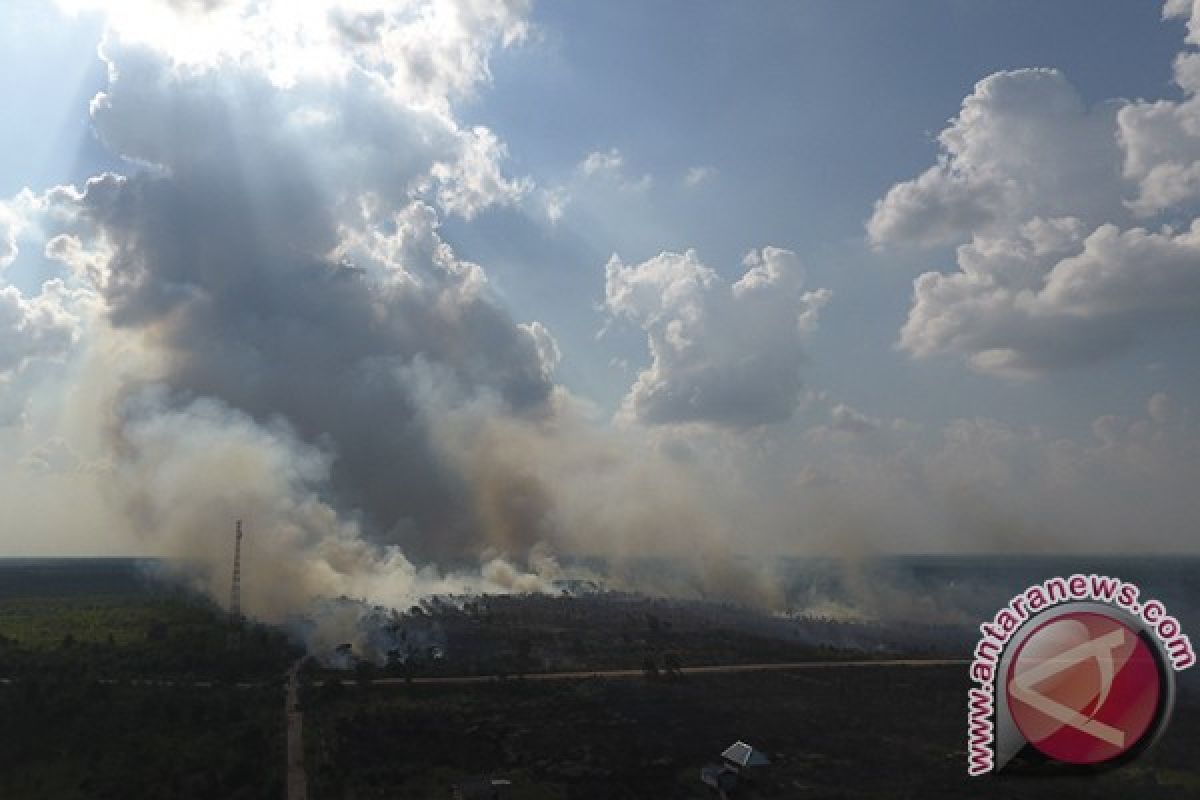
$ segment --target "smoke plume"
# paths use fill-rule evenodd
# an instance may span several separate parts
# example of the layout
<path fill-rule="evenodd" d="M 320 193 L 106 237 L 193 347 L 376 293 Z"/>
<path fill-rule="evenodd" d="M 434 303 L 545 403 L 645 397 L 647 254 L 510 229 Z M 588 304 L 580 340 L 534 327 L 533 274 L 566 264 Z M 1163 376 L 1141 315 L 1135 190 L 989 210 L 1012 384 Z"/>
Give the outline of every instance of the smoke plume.
<path fill-rule="evenodd" d="M 881 551 L 1118 550 L 1139 526 L 1147 549 L 1181 549 L 1199 513 L 1200 438 L 1191 415 L 1165 394 L 1150 396 L 1143 416 L 1103 417 L 1075 439 L 982 418 L 931 424 L 884 416 L 804 388 L 808 341 L 834 295 L 810 286 L 799 255 L 770 245 L 751 251 L 732 282 L 691 251 L 595 266 L 599 316 L 644 335 L 649 359 L 610 420 L 559 382 L 560 347 L 543 321 L 514 318 L 479 265 L 455 252 L 445 221 L 523 205 L 546 192 L 514 169 L 498 134 L 460 119 L 464 102 L 488 87 L 492 55 L 531 36 L 530 7 L 522 0 L 291 3 L 284 0 L 62 0 L 67 9 L 104 12 L 107 27 L 99 51 L 108 79 L 88 108 L 94 133 L 121 167 L 73 185 L 24 191 L 0 206 L 0 279 L 17 264 L 47 277 L 34 293 L 0 282 L 0 446 L 18 456 L 0 464 L 0 501 L 32 543 L 58 536 L 77 553 L 147 552 L 190 564 L 186 578 L 219 599 L 227 594 L 233 519 L 246 521 L 244 607 L 250 615 L 281 621 L 324 598 L 350 597 L 401 609 L 433 593 L 550 591 L 564 578 L 600 579 L 608 586 L 722 599 L 777 610 L 792 605 L 781 571 L 763 565 L 775 553 L 818 553 L 864 559 Z M 903 233 L 917 242 L 974 236 L 962 258 L 1028 253 L 1031 265 L 1080 243 L 1065 208 L 1026 208 L 1023 194 L 1004 194 L 967 220 L 919 220 L 919 191 L 996 194 L 939 165 L 933 176 L 882 201 L 870 230 L 878 245 Z M 853 575 L 848 581 L 867 613 L 902 607 L 929 616 L 929 604 L 907 603 Z M 1016 353 L 1032 329 L 1009 341 L 989 326 L 983 351 L 965 334 L 925 348 Z M 1007 81 L 1061 94 L 1058 76 L 1014 75 L 980 86 L 978 106 Z M 972 163 L 996 154 L 987 136 L 960 158 Z M 1086 132 L 1116 123 L 1107 112 L 1073 122 Z M 1009 231 L 1000 223 L 1053 213 L 1058 218 Z M 924 299 L 953 305 L 960 294 L 945 292 Z M 675 571 L 654 568 L 655 558 L 672 558 Z M 1019 238 L 1029 247 L 987 248 Z"/>

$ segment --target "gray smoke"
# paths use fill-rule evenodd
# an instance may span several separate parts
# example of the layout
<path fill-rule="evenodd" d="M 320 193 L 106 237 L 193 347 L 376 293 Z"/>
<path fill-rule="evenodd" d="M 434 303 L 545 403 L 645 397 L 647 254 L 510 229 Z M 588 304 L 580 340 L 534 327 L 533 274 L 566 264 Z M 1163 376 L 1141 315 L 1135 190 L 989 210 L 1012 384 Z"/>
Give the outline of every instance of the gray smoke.
<path fill-rule="evenodd" d="M 81 399 L 69 418 L 100 457 L 107 526 L 134 528 L 141 548 L 186 562 L 186 578 L 220 599 L 227 590 L 231 520 L 246 520 L 244 605 L 250 613 L 280 621 L 321 597 L 345 597 L 402 608 L 429 594 L 477 591 L 549 591 L 559 578 L 592 579 L 591 571 L 558 563 L 556 551 L 600 555 L 619 562 L 651 552 L 698 551 L 699 591 L 766 604 L 769 598 L 728 558 L 728 519 L 699 489 L 701 477 L 646 448 L 635 435 L 598 426 L 553 379 L 558 347 L 544 325 L 517 323 L 494 297 L 482 267 L 460 259 L 439 233 L 440 218 L 513 202 L 529 187 L 503 174 L 504 147 L 488 130 L 459 125 L 451 102 L 485 79 L 490 48 L 519 39 L 524 25 L 521 3 L 428 7 L 444 24 L 431 31 L 412 15 L 330 13 L 314 18 L 304 62 L 288 65 L 275 37 L 252 43 L 219 41 L 210 53 L 139 39 L 115 6 L 100 54 L 108 64 L 109 84 L 90 104 L 95 131 L 106 146 L 130 164 L 126 174 L 102 174 L 77 187 L 60 187 L 26 200 L 46 239 L 46 255 L 64 264 L 88 303 L 77 319 L 84 347 L 70 354 L 63 379 Z M 271 7 L 232 3 L 176 5 L 200 44 L 223 16 L 269 23 Z M 326 640 L 348 630 L 351 602 L 325 621 Z"/>
<path fill-rule="evenodd" d="M 219 599 L 227 595 L 233 519 L 246 520 L 244 607 L 254 615 L 281 621 L 320 598 L 352 597 L 319 633 L 325 643 L 353 640 L 358 608 L 407 608 L 429 594 L 552 590 L 561 579 L 794 610 L 782 573 L 745 554 L 816 552 L 849 558 L 845 592 L 800 600 L 823 612 L 937 616 L 927 601 L 879 585 L 855 565 L 882 551 L 1118 549 L 1142 529 L 1146 547 L 1176 549 L 1194 533 L 1200 454 L 1195 420 L 1163 394 L 1150 397 L 1144 419 L 1097 419 L 1090 437 L 1067 439 L 986 419 L 954 420 L 934 428 L 803 391 L 803 355 L 830 293 L 807 286 L 798 256 L 774 246 L 753 251 L 732 283 L 690 251 L 596 271 L 609 326 L 628 325 L 646 335 L 648 359 L 615 419 L 603 420 L 555 380 L 558 347 L 544 324 L 512 318 L 479 266 L 461 258 L 442 234 L 442 221 L 519 203 L 534 190 L 531 180 L 509 174 L 505 146 L 492 131 L 459 120 L 461 101 L 488 84 L 490 54 L 528 34 L 528 5 L 518 0 L 415 0 L 404 9 L 369 3 L 294 4 L 283 0 L 78 0 L 105 8 L 110 25 L 100 50 L 109 80 L 89 108 L 95 132 L 124 168 L 78 185 L 22 194 L 0 207 L 0 270 L 40 249 L 60 270 L 34 297 L 0 285 L 0 442 L 39 483 L 0 465 L 0 495 L 15 529 L 71 529 L 90 552 L 145 551 L 188 562 L 187 579 Z M 591 555 L 608 565 L 601 575 L 580 565 Z M 683 567 L 647 568 L 659 556 Z"/>

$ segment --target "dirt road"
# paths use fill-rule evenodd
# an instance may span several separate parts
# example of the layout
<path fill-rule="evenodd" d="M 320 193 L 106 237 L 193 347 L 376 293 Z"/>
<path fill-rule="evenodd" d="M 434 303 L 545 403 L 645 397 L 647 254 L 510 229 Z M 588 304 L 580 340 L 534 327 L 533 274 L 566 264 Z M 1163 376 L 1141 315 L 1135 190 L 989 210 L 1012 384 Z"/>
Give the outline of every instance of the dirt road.
<path fill-rule="evenodd" d="M 302 714 L 299 709 L 298 696 L 299 669 L 305 659 L 303 658 L 294 663 L 287 675 L 288 679 L 285 710 L 287 732 L 286 765 L 287 800 L 307 800 L 307 780 L 303 761 L 304 755 L 302 728 Z"/>
<path fill-rule="evenodd" d="M 742 664 L 738 665 L 712 665 L 684 667 L 679 671 L 684 675 L 796 670 L 884 667 L 927 667 L 965 665 L 970 662 L 965 659 L 892 659 L 880 660 L 807 661 L 803 662 Z M 534 681 L 557 680 L 575 680 L 593 678 L 640 678 L 645 675 L 642 669 L 620 669 L 615 670 L 533 673 L 526 674 L 523 680 Z M 493 682 L 498 680 L 497 676 L 485 675 L 469 676 L 436 676 L 407 678 L 380 678 L 370 681 L 376 685 L 401 684 L 408 682 L 415 684 L 472 684 Z"/>

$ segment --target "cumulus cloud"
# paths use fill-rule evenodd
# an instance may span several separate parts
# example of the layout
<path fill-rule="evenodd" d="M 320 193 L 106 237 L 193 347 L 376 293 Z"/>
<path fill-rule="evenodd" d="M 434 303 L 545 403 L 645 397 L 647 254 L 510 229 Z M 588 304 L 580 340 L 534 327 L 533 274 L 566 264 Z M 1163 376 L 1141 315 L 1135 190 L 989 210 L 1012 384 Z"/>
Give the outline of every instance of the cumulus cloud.
<path fill-rule="evenodd" d="M 469 219 L 487 207 L 494 205 L 514 205 L 533 188 L 532 180 L 528 178 L 515 180 L 506 178 L 499 166 L 507 157 L 507 148 L 489 129 L 477 126 L 467 135 L 460 137 L 460 151 L 452 162 L 438 161 L 431 170 L 431 175 L 439 184 L 437 198 L 440 206 L 447 211 Z"/>
<path fill-rule="evenodd" d="M 941 133 L 939 162 L 914 180 L 898 184 L 879 200 L 866 229 L 875 246 L 956 244 L 956 272 L 928 272 L 916 278 L 911 309 L 900 335 L 900 347 L 917 357 L 949 352 L 963 356 L 978 370 L 1013 376 L 1033 375 L 1103 359 L 1134 343 L 1143 333 L 1171 320 L 1193 318 L 1200 305 L 1200 262 L 1196 257 L 1197 229 L 1147 225 L 1155 214 L 1187 215 L 1200 187 L 1200 111 L 1194 93 L 1200 86 L 1200 54 L 1188 52 L 1176 59 L 1176 79 L 1186 96 L 1182 102 L 1106 102 L 1088 110 L 1066 78 L 1055 70 L 1041 69 L 996 73 L 979 82 L 959 113 Z M 1190 5 L 1169 2 L 1164 11 L 1170 17 L 1190 12 Z"/>
<path fill-rule="evenodd" d="M 1189 44 L 1200 45 L 1200 8 L 1194 0 L 1165 0 L 1163 11 L 1163 19 L 1182 18 L 1187 21 L 1188 33 L 1186 40 Z"/>
<path fill-rule="evenodd" d="M 914 302 L 901 333 L 900 345 L 914 355 L 925 356 L 939 352 L 961 352 L 980 370 L 1011 375 L 1030 375 L 1098 360 L 1134 342 L 1141 332 L 1192 313 L 1200 304 L 1200 226 L 1179 233 L 1103 225 L 1084 237 L 1082 224 L 1074 218 L 1051 220 L 1034 218 L 1010 236 L 979 236 L 958 250 L 959 273 L 925 273 L 914 282 Z"/>
<path fill-rule="evenodd" d="M 78 321 L 68 308 L 73 299 L 61 281 L 47 282 L 39 294 L 27 299 L 20 290 L 12 286 L 0 287 L 0 377 L 20 369 L 30 359 L 40 357 L 52 357 L 64 354 L 71 346 L 78 334 Z"/>
<path fill-rule="evenodd" d="M 292 198 L 321 194 L 322 201 L 358 204 L 365 197 L 393 206 L 417 197 L 434 199 L 443 210 L 469 218 L 488 206 L 515 202 L 530 187 L 527 180 L 505 178 L 500 166 L 507 155 L 506 147 L 486 127 L 461 128 L 449 112 L 437 106 L 415 105 L 382 75 L 355 65 L 342 72 L 280 86 L 251 61 L 222 61 L 213 66 L 179 69 L 168 52 L 109 33 L 100 49 L 109 66 L 110 84 L 92 100 L 92 117 L 98 133 L 111 150 L 135 162 L 154 165 L 182 178 L 215 169 L 266 194 L 258 202 L 269 209 L 286 209 Z"/>
<path fill-rule="evenodd" d="M 692 250 L 681 254 L 665 252 L 638 265 L 625 265 L 615 255 L 606 268 L 606 308 L 613 316 L 631 321 L 646 331 L 652 364 L 639 374 L 624 403 L 625 410 L 639 421 L 651 424 L 702 422 L 738 427 L 784 421 L 791 416 L 800 395 L 804 336 L 814 328 L 820 310 L 832 296 L 827 289 L 806 290 L 800 260 L 790 251 L 769 246 L 746 256 L 743 276 L 729 285 Z"/>
<path fill-rule="evenodd" d="M 1034 218 L 1010 235 L 980 236 L 958 249 L 959 273 L 925 273 L 914 282 L 914 303 L 901 333 L 900 345 L 914 355 L 925 356 L 945 351 L 962 353 L 980 370 L 1023 376 L 1100 359 L 1134 340 L 1138 331 L 1162 321 L 1168 313 L 1186 308 L 1195 298 L 1196 271 L 1188 258 L 1194 234 L 1151 233 L 1139 228 L 1122 232 L 1113 225 L 1102 226 L 1085 237 L 1081 222 L 1073 218 L 1049 220 Z"/>
<path fill-rule="evenodd" d="M 1088 109 L 1065 75 L 1054 69 L 1024 69 L 992 74 L 976 84 L 974 92 L 963 101 L 961 111 L 938 136 L 939 162 L 915 179 L 897 184 L 878 202 L 866 228 L 874 245 L 958 243 L 977 233 L 995 231 L 1036 216 L 1076 216 L 1100 222 L 1120 206 L 1120 152 L 1114 136 L 1114 121 L 1121 104 L 1112 102 Z"/>
<path fill-rule="evenodd" d="M 20 227 L 20 220 L 11 208 L 6 204 L 0 203 L 0 270 L 2 270 L 13 262 L 18 252 L 17 237 Z"/>
<path fill-rule="evenodd" d="M 90 289 L 56 278 L 45 281 L 35 292 L 29 292 L 8 283 L 4 278 L 4 268 L 12 264 L 20 254 L 19 239 L 44 210 L 43 199 L 26 190 L 9 203 L 0 203 L 0 425 L 19 419 L 23 412 L 28 386 L 22 379 L 24 373 L 48 362 L 60 362 L 68 356 L 82 336 L 86 320 L 93 310 L 95 295 Z"/>
<path fill-rule="evenodd" d="M 268 77 L 279 88 L 309 81 L 343 77 L 358 72 L 377 76 L 404 105 L 450 112 L 451 104 L 491 80 L 489 60 L 495 46 L 509 46 L 523 41 L 529 32 L 530 0 L 438 0 L 408 0 L 396 4 L 377 0 L 327 0 L 323 2 L 294 3 L 287 0 L 216 0 L 197 2 L 165 0 L 57 0 L 67 11 L 98 10 L 104 13 L 108 29 L 129 44 L 152 47 L 183 69 L 205 69 L 224 63 L 241 63 Z"/>
<path fill-rule="evenodd" d="M 1200 52 L 1185 52 L 1178 56 L 1174 65 L 1175 80 L 1186 96 L 1182 102 L 1164 100 L 1132 103 L 1122 109 L 1118 117 L 1118 137 L 1124 149 L 1124 175 L 1136 184 L 1137 191 L 1128 206 L 1140 216 L 1147 217 L 1195 199 L 1200 192 L 1200 99 Z"/>

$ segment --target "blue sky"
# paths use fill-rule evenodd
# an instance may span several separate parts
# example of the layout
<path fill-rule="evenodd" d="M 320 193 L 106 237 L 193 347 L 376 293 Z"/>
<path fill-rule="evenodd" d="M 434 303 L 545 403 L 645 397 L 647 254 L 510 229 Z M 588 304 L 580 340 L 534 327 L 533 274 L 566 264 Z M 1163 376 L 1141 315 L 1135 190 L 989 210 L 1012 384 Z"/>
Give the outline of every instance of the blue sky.
<path fill-rule="evenodd" d="M 765 242 L 792 249 L 803 257 L 816 285 L 833 287 L 836 297 L 813 344 L 810 383 L 867 409 L 930 421 L 951 416 L 989 414 L 1016 423 L 1064 425 L 1072 429 L 1101 413 L 1133 410 L 1156 390 L 1196 394 L 1195 370 L 1148 376 L 1143 367 L 1165 353 L 1186 360 L 1196 338 L 1178 348 L 1168 336 L 1119 366 L 1060 376 L 1033 386 L 982 380 L 955 365 L 915 364 L 890 349 L 905 315 L 914 271 L 947 265 L 947 253 L 873 255 L 865 246 L 863 224 L 884 189 L 925 169 L 935 151 L 933 139 L 977 81 L 997 70 L 1034 66 L 1060 67 L 1090 104 L 1114 97 L 1173 97 L 1171 66 L 1184 26 L 1162 20 L 1157 8 L 1141 2 L 991 2 L 867 3 L 760 3 L 751 8 L 719 3 L 542 5 L 536 13 L 544 38 L 531 46 L 503 53 L 494 66 L 496 81 L 463 115 L 490 124 L 508 141 L 516 169 L 527 169 L 545 183 L 568 181 L 584 153 L 619 148 L 631 173 L 656 178 L 651 197 L 630 213 L 621 203 L 599 204 L 567 219 L 554 232 L 517 237 L 511 273 L 493 256 L 496 236 L 465 252 L 492 263 L 517 307 L 542 316 L 568 297 L 554 328 L 569 351 L 580 353 L 583 365 L 563 364 L 566 378 L 613 405 L 626 387 L 596 364 L 612 351 L 590 340 L 600 322 L 583 311 L 603 293 L 601 265 L 613 251 L 638 261 L 665 249 L 697 248 L 717 270 L 733 275 L 744 252 Z M 681 176 L 695 164 L 716 167 L 715 177 L 693 191 L 680 189 Z M 636 363 L 641 337 L 613 338 L 621 356 Z"/>
<path fill-rule="evenodd" d="M 1090 104 L 1114 97 L 1177 97 L 1170 70 L 1184 27 L 1143 2 L 859 2 L 763 3 L 750 8 L 720 3 L 541 4 L 532 16 L 539 29 L 531 44 L 501 52 L 491 65 L 495 81 L 462 108 L 464 121 L 489 125 L 508 145 L 511 169 L 548 185 L 569 182 L 586 154 L 617 148 L 634 178 L 649 174 L 655 182 L 635 208 L 605 197 L 549 228 L 519 212 L 499 210 L 452 231 L 464 255 L 487 265 L 519 317 L 546 319 L 571 357 L 563 365 L 563 379 L 614 408 L 628 385 L 607 362 L 615 357 L 638 365 L 642 338 L 619 333 L 594 341 L 605 320 L 592 309 L 603 297 L 603 264 L 614 251 L 633 260 L 694 246 L 715 269 L 733 276 L 745 251 L 769 242 L 801 254 L 814 281 L 838 293 L 813 344 L 810 383 L 865 408 L 927 421 L 980 412 L 1010 421 L 1071 426 L 1079 414 L 1131 411 L 1155 391 L 1197 392 L 1194 370 L 1146 375 L 1144 367 L 1165 357 L 1186 359 L 1198 340 L 1188 332 L 1182 348 L 1169 336 L 1120 364 L 1031 385 L 1003 386 L 937 363 L 915 365 L 889 348 L 905 315 L 913 270 L 946 263 L 947 254 L 872 254 L 864 245 L 863 223 L 881 190 L 922 170 L 935 150 L 933 139 L 977 80 L 995 71 L 1030 66 L 1060 67 Z M 104 26 L 94 13 L 67 20 L 43 4 L 19 3 L 8 8 L 0 66 L 5 94 L 27 110 L 0 134 L 0 193 L 76 180 L 121 165 L 91 132 L 86 102 L 106 83 L 104 64 L 93 53 Z M 682 185 L 689 167 L 714 167 L 714 176 L 692 190 Z"/>
<path fill-rule="evenodd" d="M 603 481 L 562 464 L 609 463 L 597 451 L 632 449 L 620 486 L 648 463 L 662 491 L 710 495 L 713 536 L 753 514 L 770 546 L 912 549 L 990 549 L 1066 529 L 1050 547 L 1094 546 L 1090 527 L 1105 519 L 1104 548 L 1132 541 L 1110 506 L 1145 497 L 1162 506 L 1160 548 L 1177 548 L 1198 507 L 1185 487 L 1199 475 L 1200 246 L 1187 231 L 1200 212 L 1200 125 L 1187 2 L 997 0 L 591 3 L 328 0 L 319 4 L 65 0 L 56 5 L 22 0 L 0 8 L 0 91 L 14 110 L 0 132 L 1 253 L 0 360 L 0 435 L 13 453 L 11 492 L 77 483 L 124 526 L 97 486 L 129 459 L 100 420 L 172 421 L 184 433 L 214 425 L 233 442 L 254 434 L 319 466 L 295 480 L 369 538 L 435 554 L 429 530 L 493 526 L 475 450 L 461 432 L 541 425 L 520 435 L 550 508 L 559 528 L 585 530 L 600 512 L 580 510 L 577 487 Z M 381 462 L 419 476 L 413 452 L 447 472 L 407 492 L 376 484 Z M 334 412 L 344 401 L 368 416 L 393 407 L 400 421 L 368 435 Z M 362 297 L 320 283 L 329 270 L 365 281 Z M 302 506 L 289 488 L 269 512 L 289 518 Z M 475 497 L 465 517 L 425 499 Z M 298 388 L 298 374 L 324 372 L 329 387 Z M 568 551 L 584 534 L 540 533 Z M 127 176 L 84 186 L 106 170 Z"/>

